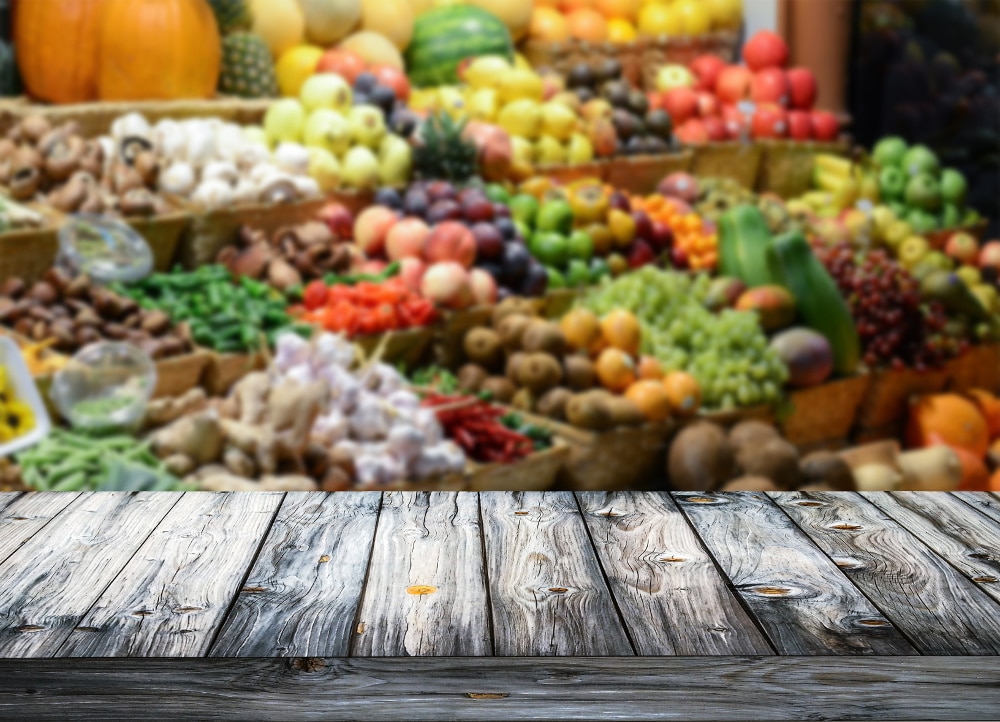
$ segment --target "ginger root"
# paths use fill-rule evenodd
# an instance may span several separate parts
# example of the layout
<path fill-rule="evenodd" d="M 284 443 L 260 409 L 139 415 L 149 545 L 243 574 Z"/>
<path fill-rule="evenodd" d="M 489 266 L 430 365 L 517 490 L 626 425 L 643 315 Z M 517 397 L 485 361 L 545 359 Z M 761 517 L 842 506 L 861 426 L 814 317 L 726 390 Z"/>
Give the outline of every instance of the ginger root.
<path fill-rule="evenodd" d="M 181 418 L 205 410 L 208 406 L 208 398 L 203 388 L 197 387 L 178 397 L 168 398 L 151 401 L 147 408 L 144 425 L 148 428 L 160 428 Z"/>
<path fill-rule="evenodd" d="M 257 425 L 265 421 L 269 408 L 268 397 L 271 392 L 271 384 L 267 374 L 263 372 L 255 372 L 246 376 L 235 385 L 230 397 L 235 398 L 238 405 L 238 420 L 245 424 Z"/>
<path fill-rule="evenodd" d="M 189 457 L 197 467 L 217 461 L 222 453 L 224 442 L 223 433 L 217 413 L 209 409 L 193 415 L 183 417 L 158 431 L 150 437 L 152 451 L 160 458 L 165 458 L 180 454 Z"/>

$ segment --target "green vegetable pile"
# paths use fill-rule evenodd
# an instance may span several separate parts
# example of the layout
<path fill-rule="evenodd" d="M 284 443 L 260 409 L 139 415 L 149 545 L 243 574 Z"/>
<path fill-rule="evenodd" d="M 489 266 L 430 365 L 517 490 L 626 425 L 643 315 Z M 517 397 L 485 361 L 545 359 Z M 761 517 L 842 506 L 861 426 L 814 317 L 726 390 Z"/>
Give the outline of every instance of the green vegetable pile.
<path fill-rule="evenodd" d="M 550 430 L 538 425 L 525 422 L 521 416 L 515 413 L 510 413 L 500 418 L 500 422 L 507 428 L 528 437 L 533 443 L 536 451 L 546 450 L 553 445 L 553 435 Z"/>
<path fill-rule="evenodd" d="M 148 445 L 127 436 L 94 437 L 54 428 L 49 436 L 36 446 L 16 456 L 25 484 L 38 491 L 186 491 L 195 489 L 197 485 L 183 483 L 166 471 L 162 462 L 153 454 Z"/>
<path fill-rule="evenodd" d="M 287 303 L 283 295 L 262 282 L 243 277 L 235 281 L 229 270 L 220 265 L 209 265 L 192 272 L 176 269 L 170 273 L 155 274 L 136 284 L 112 286 L 113 290 L 136 301 L 143 309 L 164 311 L 176 323 L 189 323 L 192 341 L 201 346 L 222 353 L 241 353 L 260 349 L 264 341 L 273 348 L 278 333 L 292 331 L 308 337 L 313 328 L 306 324 L 296 324 L 287 312 Z"/>

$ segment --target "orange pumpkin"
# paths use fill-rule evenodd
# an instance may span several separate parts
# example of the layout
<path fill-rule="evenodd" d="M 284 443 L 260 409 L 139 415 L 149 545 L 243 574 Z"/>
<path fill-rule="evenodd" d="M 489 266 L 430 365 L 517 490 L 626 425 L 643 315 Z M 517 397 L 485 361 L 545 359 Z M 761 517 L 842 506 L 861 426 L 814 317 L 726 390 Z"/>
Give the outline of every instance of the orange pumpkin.
<path fill-rule="evenodd" d="M 989 448 L 990 436 L 986 421 L 974 403 L 956 394 L 937 394 L 920 397 L 911 404 L 907 429 L 907 444 L 913 448 L 923 448 L 934 443 L 936 439 L 950 446 L 967 450 L 980 459 L 984 458 Z"/>
<path fill-rule="evenodd" d="M 97 83 L 99 59 L 99 35 L 102 13 L 106 0 L 28 0 L 17 3 L 14 16 L 14 41 L 17 51 L 18 66 L 28 94 L 35 98 L 52 103 L 78 103 L 93 100 L 97 97 Z M 131 62 L 141 62 L 141 56 L 136 56 Z"/>
<path fill-rule="evenodd" d="M 214 14 L 205 0 L 105 0 L 100 36 L 101 60 L 98 81 L 98 97 L 106 102 L 150 99 L 163 100 L 212 97 L 215 93 L 221 65 L 221 44 Z"/>

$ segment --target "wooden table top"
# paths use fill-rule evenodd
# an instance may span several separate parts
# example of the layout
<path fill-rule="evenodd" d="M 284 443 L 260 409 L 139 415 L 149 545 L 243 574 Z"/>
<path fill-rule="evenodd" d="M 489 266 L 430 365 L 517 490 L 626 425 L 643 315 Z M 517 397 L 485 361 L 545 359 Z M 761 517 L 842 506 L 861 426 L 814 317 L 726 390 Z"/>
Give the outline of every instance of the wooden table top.
<path fill-rule="evenodd" d="M 384 493 L 0 494 L 0 718 L 63 719 L 70 709 L 106 719 L 138 719 L 144 706 L 171 699 L 155 718 L 226 718 L 216 704 L 240 719 L 382 719 L 402 713 L 413 719 L 689 719 L 760 718 L 986 719 L 1000 712 L 1000 496 L 987 494 L 446 493 Z M 313 705 L 299 711 L 271 706 L 306 694 Z"/>

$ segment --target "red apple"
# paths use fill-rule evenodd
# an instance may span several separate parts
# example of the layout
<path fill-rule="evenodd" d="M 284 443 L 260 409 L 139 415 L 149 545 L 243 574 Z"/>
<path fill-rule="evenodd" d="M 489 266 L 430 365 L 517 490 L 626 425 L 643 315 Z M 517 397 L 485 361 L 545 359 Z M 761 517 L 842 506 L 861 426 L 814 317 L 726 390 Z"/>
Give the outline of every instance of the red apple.
<path fill-rule="evenodd" d="M 667 91 L 664 96 L 664 108 L 671 117 L 675 126 L 683 123 L 697 114 L 698 108 L 698 99 L 696 94 L 691 88 L 679 87 Z"/>
<path fill-rule="evenodd" d="M 331 72 L 342 76 L 349 84 L 353 85 L 357 76 L 366 70 L 367 63 L 360 55 L 343 49 L 332 49 L 325 52 L 318 62 L 315 72 L 320 73 Z"/>
<path fill-rule="evenodd" d="M 399 219 L 395 211 L 383 206 L 370 206 L 357 217 L 354 227 L 354 239 L 356 244 L 367 257 L 371 258 L 381 255 L 384 250 L 387 235 Z"/>
<path fill-rule="evenodd" d="M 423 251 L 423 257 L 430 264 L 450 261 L 455 262 L 467 268 L 471 268 L 475 260 L 476 254 L 476 244 L 474 235 L 466 226 L 461 223 L 453 221 L 445 221 L 435 226 L 427 238 Z"/>
<path fill-rule="evenodd" d="M 759 105 L 756 110 L 751 121 L 751 134 L 754 139 L 775 138 L 782 138 L 787 136 L 788 132 L 787 114 L 782 107 L 775 105 Z"/>
<path fill-rule="evenodd" d="M 696 88 L 705 91 L 714 92 L 719 75 L 727 63 L 717 56 L 709 54 L 705 54 L 696 58 L 690 63 L 689 68 L 696 77 Z"/>
<path fill-rule="evenodd" d="M 326 224 L 330 231 L 335 235 L 338 240 L 350 240 L 353 236 L 354 217 L 352 211 L 342 204 L 333 202 L 325 205 L 320 209 L 317 219 Z"/>
<path fill-rule="evenodd" d="M 803 68 L 791 68 L 786 74 L 790 87 L 790 103 L 792 108 L 806 110 L 812 110 L 817 96 L 817 84 L 814 74 L 810 70 Z"/>
<path fill-rule="evenodd" d="M 652 225 L 653 229 L 653 233 L 651 239 L 651 244 L 656 252 L 660 252 L 667 251 L 673 245 L 674 237 L 672 229 L 665 222 L 659 221 L 653 221 Z"/>
<path fill-rule="evenodd" d="M 716 96 L 709 92 L 701 91 L 696 92 L 697 100 L 697 115 L 703 119 L 718 116 L 720 112 L 720 104 Z"/>
<path fill-rule="evenodd" d="M 656 261 L 656 255 L 653 249 L 647 241 L 639 239 L 634 242 L 627 259 L 630 269 L 636 269 L 652 263 Z"/>
<path fill-rule="evenodd" d="M 719 75 L 716 87 L 716 93 L 720 101 L 724 104 L 735 104 L 748 98 L 752 79 L 752 74 L 746 67 L 733 65 L 723 68 Z"/>
<path fill-rule="evenodd" d="M 406 74 L 396 68 L 390 66 L 382 65 L 380 66 L 372 66 L 371 71 L 375 76 L 379 84 L 391 88 L 394 92 L 398 100 L 405 103 L 409 99 L 411 92 L 411 87 Z"/>
<path fill-rule="evenodd" d="M 787 114 L 789 137 L 798 141 L 807 141 L 812 139 L 812 126 L 810 113 L 803 110 L 790 110 Z"/>
<path fill-rule="evenodd" d="M 675 129 L 675 135 L 682 143 L 691 144 L 701 144 L 709 142 L 709 137 L 703 122 L 695 118 L 691 118 Z"/>
<path fill-rule="evenodd" d="M 657 187 L 657 194 L 670 199 L 676 199 L 688 203 L 694 203 L 700 195 L 698 180 L 690 174 L 683 172 L 674 172 L 662 179 Z"/>
<path fill-rule="evenodd" d="M 727 140 L 728 136 L 726 125 L 720 117 L 716 116 L 712 116 L 701 119 L 710 141 L 717 142 Z"/>
<path fill-rule="evenodd" d="M 978 264 L 981 269 L 990 268 L 1000 269 L 1000 241 L 996 240 L 992 240 L 984 243 L 979 253 Z"/>
<path fill-rule="evenodd" d="M 811 120 L 813 136 L 816 140 L 823 141 L 831 141 L 836 140 L 839 132 L 839 123 L 836 116 L 829 111 L 813 110 L 811 113 Z"/>
<path fill-rule="evenodd" d="M 778 68 L 766 68 L 754 74 L 751 83 L 751 99 L 758 104 L 775 104 L 784 107 L 788 107 L 790 100 L 790 87 L 788 79 L 784 71 Z"/>
<path fill-rule="evenodd" d="M 724 105 L 722 108 L 722 119 L 727 137 L 734 140 L 737 140 L 743 137 L 745 133 L 749 131 L 749 122 L 746 116 L 734 105 Z"/>
<path fill-rule="evenodd" d="M 743 58 L 746 64 L 752 71 L 757 72 L 769 67 L 783 68 L 787 63 L 789 55 L 789 48 L 783 39 L 775 33 L 767 30 L 762 30 L 755 34 L 745 45 L 743 49 Z"/>
<path fill-rule="evenodd" d="M 427 239 L 430 234 L 430 228 L 419 218 L 406 218 L 393 226 L 389 231 L 385 240 L 386 254 L 391 261 L 397 261 L 407 258 L 420 258 Z"/>

